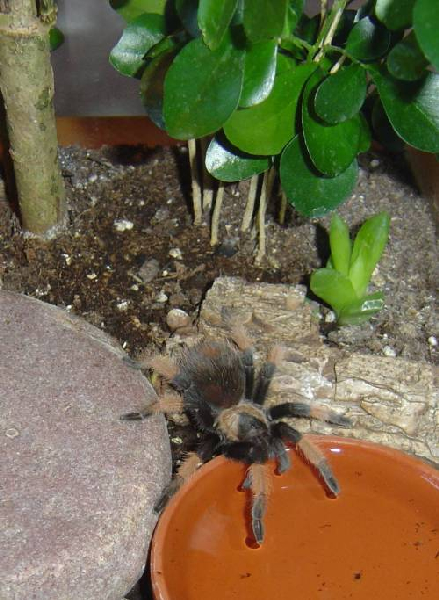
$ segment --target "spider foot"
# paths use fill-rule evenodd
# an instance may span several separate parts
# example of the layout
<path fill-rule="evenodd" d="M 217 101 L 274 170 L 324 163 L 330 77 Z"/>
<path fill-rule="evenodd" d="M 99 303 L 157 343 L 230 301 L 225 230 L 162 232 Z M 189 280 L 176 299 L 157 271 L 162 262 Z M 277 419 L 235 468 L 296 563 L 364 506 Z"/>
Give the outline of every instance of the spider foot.
<path fill-rule="evenodd" d="M 252 507 L 252 530 L 255 540 L 258 544 L 262 544 L 264 537 L 264 530 L 263 517 L 265 513 L 266 506 L 265 497 L 259 497 L 254 499 Z"/>
<path fill-rule="evenodd" d="M 144 367 L 139 362 L 134 360 L 128 356 L 126 354 L 123 358 L 123 362 L 129 367 L 135 370 L 140 370 Z"/>
<path fill-rule="evenodd" d="M 154 506 L 154 513 L 160 514 L 163 510 L 172 496 L 178 491 L 182 483 L 181 479 L 177 476 L 166 486 L 158 500 Z"/>
<path fill-rule="evenodd" d="M 144 420 L 151 416 L 152 415 L 154 411 L 150 409 L 145 409 L 144 411 L 140 412 L 134 412 L 126 413 L 120 416 L 120 420 L 128 421 L 137 420 Z"/>

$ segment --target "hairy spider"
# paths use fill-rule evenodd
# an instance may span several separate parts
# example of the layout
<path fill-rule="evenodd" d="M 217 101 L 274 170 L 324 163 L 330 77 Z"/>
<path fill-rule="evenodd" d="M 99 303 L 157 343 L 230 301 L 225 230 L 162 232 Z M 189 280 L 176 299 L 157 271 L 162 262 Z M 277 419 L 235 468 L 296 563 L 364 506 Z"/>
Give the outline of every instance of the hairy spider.
<path fill-rule="evenodd" d="M 242 488 L 250 488 L 252 493 L 251 521 L 254 538 L 260 544 L 264 537 L 263 521 L 270 488 L 270 480 L 266 463 L 271 457 L 276 459 L 278 472 L 282 473 L 291 467 L 285 443 L 293 444 L 308 462 L 315 467 L 331 494 L 335 496 L 339 494 L 339 486 L 325 457 L 319 448 L 286 422 L 284 418 L 295 417 L 316 418 L 342 427 L 351 426 L 349 419 L 323 406 L 313 406 L 297 402 L 288 402 L 269 407 L 265 406 L 268 389 L 276 368 L 283 355 L 281 347 L 274 347 L 255 378 L 252 343 L 243 328 L 236 328 L 232 334 L 233 344 L 227 341 L 203 341 L 181 353 L 176 362 L 164 356 L 158 356 L 150 360 L 148 365 L 169 381 L 178 394 L 165 394 L 143 411 L 123 414 L 121 420 L 142 420 L 154 414 L 186 412 L 201 434 L 201 441 L 195 452 L 189 452 L 174 478 L 165 489 L 155 507 L 157 513 L 163 509 L 168 500 L 195 471 L 201 463 L 207 462 L 216 454 L 220 453 L 228 458 L 249 465 Z"/>

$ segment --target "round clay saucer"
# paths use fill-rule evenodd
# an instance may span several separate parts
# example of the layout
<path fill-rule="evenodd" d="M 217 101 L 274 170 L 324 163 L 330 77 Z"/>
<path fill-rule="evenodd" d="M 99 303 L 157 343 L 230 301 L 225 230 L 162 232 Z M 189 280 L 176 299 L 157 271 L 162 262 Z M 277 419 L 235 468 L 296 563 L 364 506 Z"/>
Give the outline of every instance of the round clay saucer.
<path fill-rule="evenodd" d="M 370 443 L 330 436 L 311 436 L 327 457 L 340 484 L 341 492 L 337 499 L 329 498 L 315 472 L 291 449 L 292 469 L 280 476 L 273 474 L 273 486 L 265 522 L 265 541 L 260 547 L 255 547 L 249 536 L 249 492 L 241 491 L 246 466 L 219 457 L 202 467 L 171 501 L 159 522 L 153 541 L 151 563 L 154 596 L 156 600 L 290 600 L 296 598 L 307 600 L 379 599 L 439 598 L 439 472 L 421 461 L 397 451 Z"/>

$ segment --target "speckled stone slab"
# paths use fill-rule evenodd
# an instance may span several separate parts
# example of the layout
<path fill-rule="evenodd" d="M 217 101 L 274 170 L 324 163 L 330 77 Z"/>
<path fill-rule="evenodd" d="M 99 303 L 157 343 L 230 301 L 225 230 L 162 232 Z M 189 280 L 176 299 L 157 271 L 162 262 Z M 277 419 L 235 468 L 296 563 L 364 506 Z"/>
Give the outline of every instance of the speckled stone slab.
<path fill-rule="evenodd" d="M 151 510 L 171 472 L 170 450 L 164 419 L 155 417 L 140 424 L 119 421 L 121 413 L 138 409 L 154 400 L 155 393 L 144 377 L 122 363 L 123 352 L 117 344 L 99 330 L 57 308 L 17 294 L 0 290 L 0 600 L 120 600 L 141 575 L 156 517 Z"/>

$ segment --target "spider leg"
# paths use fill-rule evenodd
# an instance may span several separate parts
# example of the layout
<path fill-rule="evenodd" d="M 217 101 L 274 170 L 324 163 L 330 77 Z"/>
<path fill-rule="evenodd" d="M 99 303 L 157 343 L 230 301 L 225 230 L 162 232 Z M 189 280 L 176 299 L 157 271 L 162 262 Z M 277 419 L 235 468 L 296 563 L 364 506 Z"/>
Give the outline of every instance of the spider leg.
<path fill-rule="evenodd" d="M 270 482 L 267 465 L 255 463 L 251 465 L 248 470 L 252 494 L 252 507 L 251 511 L 252 521 L 252 528 L 253 534 L 257 543 L 262 544 L 264 537 L 264 518 L 266 511 L 268 498 L 270 491 Z"/>
<path fill-rule="evenodd" d="M 177 375 L 179 371 L 179 367 L 169 358 L 165 356 L 161 355 L 157 355 L 147 360 L 147 366 L 155 371 L 160 375 L 169 381 L 172 381 Z"/>
<path fill-rule="evenodd" d="M 143 420 L 154 414 L 160 414 L 179 413 L 183 412 L 183 400 L 178 394 L 168 394 L 158 398 L 158 401 L 146 407 L 143 411 L 137 412 L 132 412 L 121 415 L 120 420 Z"/>
<path fill-rule="evenodd" d="M 124 355 L 122 359 L 125 364 L 129 367 L 135 370 L 141 370 L 143 367 L 141 363 L 133 359 L 127 355 Z"/>
<path fill-rule="evenodd" d="M 154 512 L 159 513 L 163 510 L 169 500 L 192 475 L 202 463 L 207 462 L 211 459 L 219 443 L 219 437 L 215 434 L 210 435 L 206 435 L 195 452 L 189 452 L 183 461 L 174 477 L 164 489 L 159 499 L 154 506 Z"/>
<path fill-rule="evenodd" d="M 253 341 L 247 334 L 243 326 L 236 326 L 232 328 L 231 334 L 231 338 L 242 352 L 242 358 L 244 366 L 245 376 L 245 400 L 251 400 L 253 395 L 254 381 L 253 343 Z"/>
<path fill-rule="evenodd" d="M 280 438 L 274 438 L 271 444 L 275 456 L 277 460 L 277 473 L 282 474 L 290 468 L 291 464 L 289 456 L 286 450 L 285 444 L 283 442 Z"/>
<path fill-rule="evenodd" d="M 311 418 L 323 421 L 342 427 L 348 427 L 352 425 L 350 419 L 332 410 L 325 406 L 311 406 L 305 403 L 293 402 L 289 402 L 276 405 L 268 409 L 268 414 L 271 419 L 276 420 L 290 417 L 303 418 Z"/>
<path fill-rule="evenodd" d="M 258 382 L 252 400 L 254 404 L 262 405 L 265 402 L 269 386 L 273 378 L 276 367 L 281 361 L 284 355 L 284 350 L 279 346 L 274 346 L 270 352 L 267 360 L 261 367 L 259 374 Z"/>
<path fill-rule="evenodd" d="M 332 470 L 323 453 L 317 446 L 306 438 L 302 438 L 297 444 L 297 447 L 307 461 L 315 467 L 321 476 L 328 489 L 334 496 L 338 495 L 340 490 L 338 482 L 333 473 Z"/>

